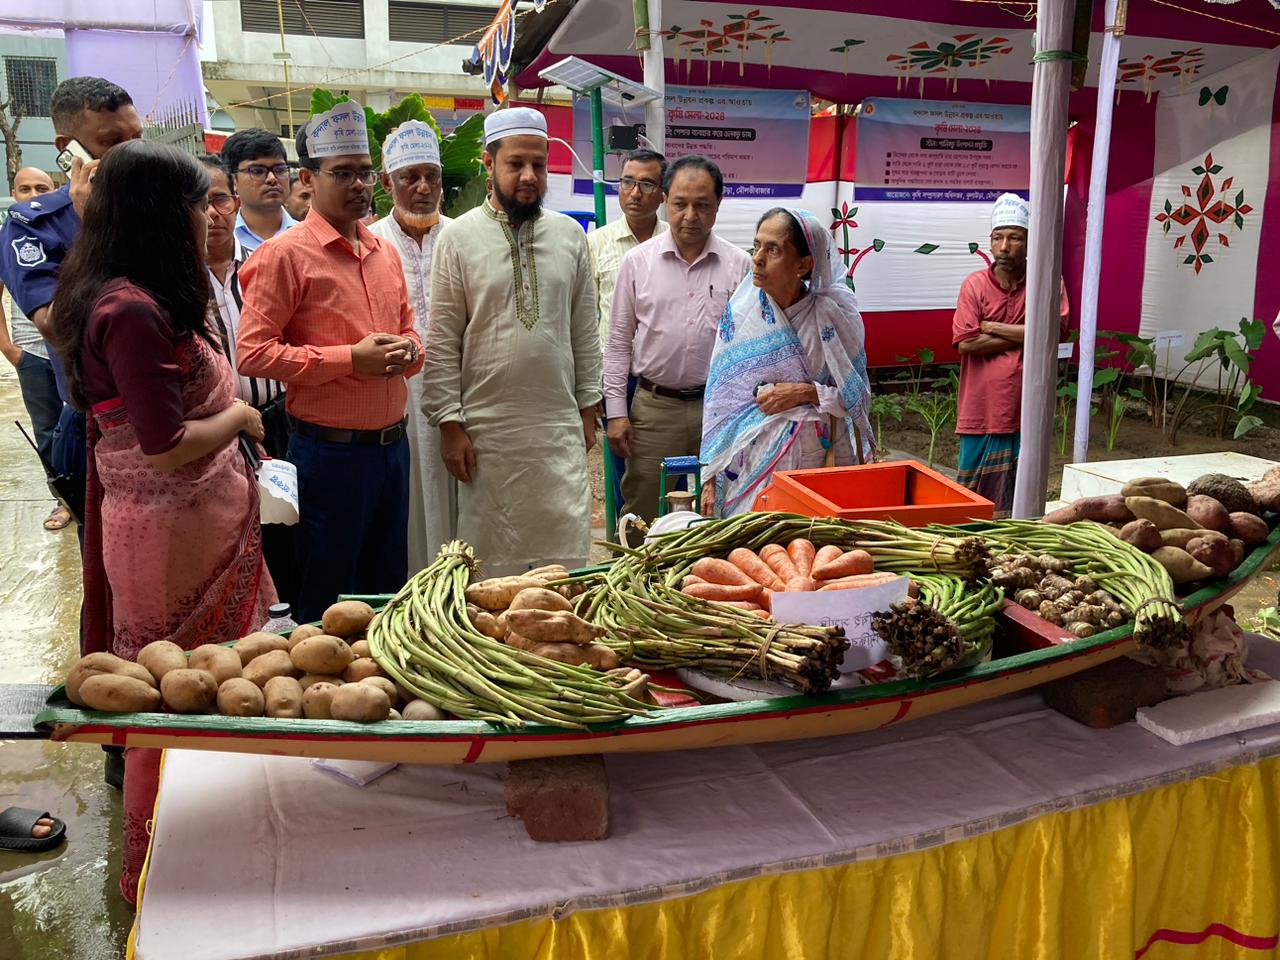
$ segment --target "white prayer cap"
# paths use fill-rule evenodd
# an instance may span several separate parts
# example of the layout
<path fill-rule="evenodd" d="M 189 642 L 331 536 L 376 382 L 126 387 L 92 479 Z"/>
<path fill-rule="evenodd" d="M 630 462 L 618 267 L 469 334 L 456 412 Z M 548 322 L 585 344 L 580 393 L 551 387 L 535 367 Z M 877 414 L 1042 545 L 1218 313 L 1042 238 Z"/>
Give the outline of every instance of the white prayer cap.
<path fill-rule="evenodd" d="M 1005 193 L 997 198 L 992 211 L 991 222 L 991 230 L 995 230 L 1004 227 L 1019 227 L 1023 229 L 1029 229 L 1030 211 L 1028 202 L 1015 194 Z"/>
<path fill-rule="evenodd" d="M 407 166 L 422 164 L 432 164 L 440 167 L 440 153 L 438 140 L 434 131 L 430 125 L 422 121 L 412 120 L 401 124 L 388 134 L 382 145 L 382 162 L 384 171 L 390 173 Z"/>
<path fill-rule="evenodd" d="M 346 101 L 336 105 L 328 111 L 312 116 L 307 124 L 305 137 L 308 158 L 319 160 L 326 157 L 369 154 L 368 136 L 363 106 L 353 101 Z"/>
<path fill-rule="evenodd" d="M 545 117 L 537 110 L 525 107 L 513 107 L 496 111 L 486 116 L 484 124 L 484 141 L 486 146 L 497 140 L 510 136 L 529 135 L 548 138 L 548 130 Z"/>

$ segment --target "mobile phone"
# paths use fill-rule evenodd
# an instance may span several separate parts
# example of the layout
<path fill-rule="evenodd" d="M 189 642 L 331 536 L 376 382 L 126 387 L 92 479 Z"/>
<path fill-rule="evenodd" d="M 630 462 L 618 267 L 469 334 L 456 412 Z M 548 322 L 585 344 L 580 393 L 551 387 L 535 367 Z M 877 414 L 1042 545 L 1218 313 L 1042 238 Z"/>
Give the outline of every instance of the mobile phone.
<path fill-rule="evenodd" d="M 72 160 L 76 157 L 80 158 L 82 162 L 89 163 L 94 159 L 82 145 L 77 140 L 71 139 L 63 150 L 58 153 L 55 161 L 64 174 L 70 175 L 72 168 Z"/>

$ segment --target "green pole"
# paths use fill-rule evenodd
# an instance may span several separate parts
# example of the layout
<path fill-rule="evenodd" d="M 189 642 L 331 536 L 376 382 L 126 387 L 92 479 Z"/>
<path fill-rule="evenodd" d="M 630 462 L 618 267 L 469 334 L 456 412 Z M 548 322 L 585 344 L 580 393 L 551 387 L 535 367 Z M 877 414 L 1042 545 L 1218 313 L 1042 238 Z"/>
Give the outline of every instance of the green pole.
<path fill-rule="evenodd" d="M 601 92 L 598 87 L 590 91 L 591 108 L 593 185 L 596 229 L 600 229 L 606 222 L 606 211 L 604 173 L 603 105 Z M 609 445 L 606 437 L 602 443 L 605 492 L 606 539 L 616 541 L 617 517 L 613 496 L 614 480 Z"/>

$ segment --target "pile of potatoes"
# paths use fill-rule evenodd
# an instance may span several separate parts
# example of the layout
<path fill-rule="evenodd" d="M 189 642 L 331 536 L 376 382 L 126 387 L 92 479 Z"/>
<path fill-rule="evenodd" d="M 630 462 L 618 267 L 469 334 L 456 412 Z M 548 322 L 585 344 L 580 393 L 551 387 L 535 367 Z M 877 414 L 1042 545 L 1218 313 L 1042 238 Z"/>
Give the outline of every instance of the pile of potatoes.
<path fill-rule="evenodd" d="M 618 656 L 608 647 L 595 642 L 606 632 L 575 615 L 572 604 L 562 591 L 551 588 L 547 585 L 568 576 L 568 570 L 560 565 L 549 565 L 520 576 L 495 578 L 476 582 L 468 586 L 465 594 L 472 623 L 480 633 L 506 644 L 546 658 L 573 665 L 587 665 L 603 671 L 616 670 L 620 663 Z"/>
<path fill-rule="evenodd" d="M 364 633 L 376 612 L 362 601 L 342 601 L 327 608 L 320 626 L 302 624 L 287 637 L 263 632 L 249 634 L 229 646 L 206 644 L 188 652 L 170 641 L 156 641 L 142 648 L 135 663 L 104 652 L 81 657 L 68 676 L 65 687 L 68 698 L 78 706 L 106 712 L 147 712 L 165 710 L 187 714 L 219 713 L 224 716 L 323 719 L 369 722 L 388 720 L 440 720 L 448 717 L 432 705 L 416 699 L 391 680 L 371 657 Z"/>

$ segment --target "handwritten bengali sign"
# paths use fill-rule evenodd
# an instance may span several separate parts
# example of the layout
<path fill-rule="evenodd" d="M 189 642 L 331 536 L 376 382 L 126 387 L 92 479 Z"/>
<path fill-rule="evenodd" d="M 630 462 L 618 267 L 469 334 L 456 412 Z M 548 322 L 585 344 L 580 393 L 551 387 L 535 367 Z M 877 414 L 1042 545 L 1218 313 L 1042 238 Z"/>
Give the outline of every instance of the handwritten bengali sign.
<path fill-rule="evenodd" d="M 842 673 L 850 673 L 881 663 L 889 654 L 888 648 L 872 628 L 874 614 L 889 610 L 891 605 L 906 599 L 909 584 L 907 578 L 899 577 L 886 583 L 857 589 L 791 593 L 775 592 L 772 598 L 772 614 L 776 622 L 842 627 L 850 643 L 841 667 Z"/>

